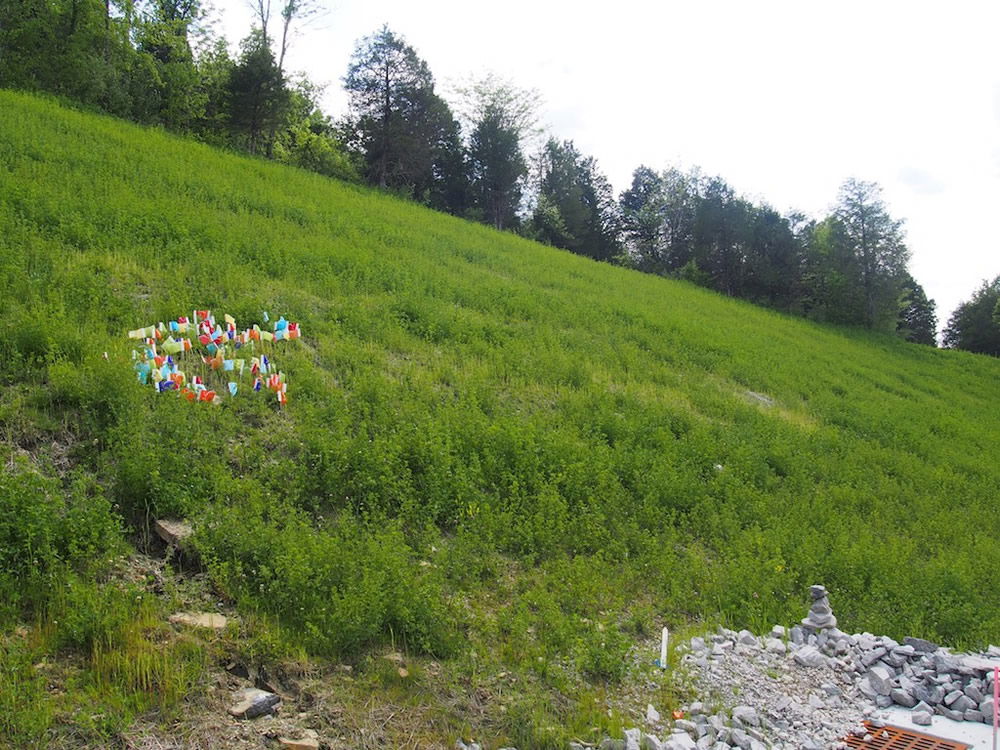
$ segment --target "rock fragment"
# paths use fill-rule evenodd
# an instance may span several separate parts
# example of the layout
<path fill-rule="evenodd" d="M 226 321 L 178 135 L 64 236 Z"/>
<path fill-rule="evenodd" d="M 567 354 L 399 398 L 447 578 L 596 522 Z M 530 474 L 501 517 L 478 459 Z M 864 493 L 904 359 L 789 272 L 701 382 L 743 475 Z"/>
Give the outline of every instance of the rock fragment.
<path fill-rule="evenodd" d="M 273 693 L 255 688 L 248 688 L 238 694 L 236 703 L 228 709 L 228 714 L 241 719 L 253 719 L 268 714 L 273 713 L 280 702 L 280 697 Z"/>

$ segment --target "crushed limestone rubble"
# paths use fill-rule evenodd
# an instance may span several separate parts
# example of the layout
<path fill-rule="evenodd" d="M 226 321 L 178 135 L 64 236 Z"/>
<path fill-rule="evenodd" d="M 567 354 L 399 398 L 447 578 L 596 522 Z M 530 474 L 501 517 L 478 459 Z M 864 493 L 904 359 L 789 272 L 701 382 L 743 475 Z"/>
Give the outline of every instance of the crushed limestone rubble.
<path fill-rule="evenodd" d="M 838 630 L 825 587 L 813 585 L 811 610 L 802 623 L 788 630 L 779 625 L 763 636 L 720 628 L 717 634 L 693 638 L 680 646 L 681 662 L 703 699 L 684 707 L 683 718 L 674 721 L 671 735 L 663 740 L 638 728 L 626 730 L 622 739 L 607 738 L 596 746 L 601 750 L 820 750 L 846 748 L 845 736 L 866 737 L 863 720 L 876 727 L 885 726 L 887 715 L 880 712 L 893 706 L 912 709 L 911 722 L 918 727 L 932 726 L 935 716 L 960 721 L 993 723 L 993 668 L 1000 663 L 1000 649 L 993 646 L 984 654 L 953 654 L 950 650 L 918 638 L 905 638 L 902 644 L 889 637 L 864 633 L 851 635 Z"/>

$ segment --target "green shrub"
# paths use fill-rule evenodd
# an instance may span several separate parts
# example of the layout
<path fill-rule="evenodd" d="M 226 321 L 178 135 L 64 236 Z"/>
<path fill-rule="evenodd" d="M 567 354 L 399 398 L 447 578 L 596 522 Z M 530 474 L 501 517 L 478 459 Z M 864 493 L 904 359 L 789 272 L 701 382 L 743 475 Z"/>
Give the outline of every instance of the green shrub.
<path fill-rule="evenodd" d="M 91 573 L 101 568 L 121 549 L 120 526 L 107 501 L 92 479 L 80 473 L 65 491 L 56 479 L 44 477 L 22 461 L 13 472 L 0 474 L 0 588 L 6 608 L 6 620 L 15 615 L 20 607 L 42 604 L 64 580 L 69 571 Z"/>
<path fill-rule="evenodd" d="M 616 625 L 607 625 L 602 628 L 593 627 L 578 642 L 576 650 L 578 666 L 583 674 L 591 680 L 614 683 L 620 681 L 628 671 L 628 661 L 629 641 Z"/>
<path fill-rule="evenodd" d="M 0 745 L 12 748 L 41 748 L 47 745 L 44 739 L 53 717 L 53 707 L 46 690 L 47 682 L 45 675 L 34 667 L 38 654 L 31 651 L 22 641 L 13 639 L 5 641 L 0 638 Z"/>

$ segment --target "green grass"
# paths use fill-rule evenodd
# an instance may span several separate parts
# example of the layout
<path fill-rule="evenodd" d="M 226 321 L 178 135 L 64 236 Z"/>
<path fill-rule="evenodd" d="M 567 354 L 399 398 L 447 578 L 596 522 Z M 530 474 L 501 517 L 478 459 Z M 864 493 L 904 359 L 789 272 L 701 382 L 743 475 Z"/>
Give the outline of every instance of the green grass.
<path fill-rule="evenodd" d="M 444 659 L 473 686 L 488 670 L 513 669 L 542 695 L 601 689 L 622 675 L 616 660 L 643 631 L 704 621 L 762 630 L 803 616 L 809 583 L 825 583 L 843 630 L 929 637 L 963 647 L 998 641 L 1000 539 L 1000 361 L 789 318 L 683 284 L 604 265 L 308 173 L 236 156 L 24 95 L 0 91 L 0 441 L 7 477 L 0 489 L 0 512 L 7 514 L 40 486 L 55 515 L 23 514 L 0 527 L 12 540 L 0 590 L 26 593 L 1 611 L 5 626 L 42 617 L 61 580 L 98 581 L 113 538 L 141 544 L 154 517 L 185 515 L 197 528 L 194 543 L 218 590 L 249 617 L 265 619 L 284 642 L 348 662 L 382 645 Z M 263 310 L 302 323 L 304 338 L 280 353 L 291 403 L 279 410 L 271 399 L 237 398 L 216 409 L 157 395 L 135 383 L 125 331 L 175 317 L 197 306 L 257 321 Z M 493 735 L 546 745 L 552 725 L 571 725 L 593 712 L 590 692 L 550 707 L 515 704 L 492 726 Z M 161 667 L 150 657 L 142 675 L 128 675 L 80 641 L 97 679 L 139 693 L 153 687 Z M 2 680 L 20 679 L 29 707 L 41 700 L 34 676 L 13 650 Z M 35 737 L 47 714 L 15 707 L 11 716 L 32 716 L 0 737 Z M 30 572 L 38 538 L 47 557 L 43 576 Z"/>

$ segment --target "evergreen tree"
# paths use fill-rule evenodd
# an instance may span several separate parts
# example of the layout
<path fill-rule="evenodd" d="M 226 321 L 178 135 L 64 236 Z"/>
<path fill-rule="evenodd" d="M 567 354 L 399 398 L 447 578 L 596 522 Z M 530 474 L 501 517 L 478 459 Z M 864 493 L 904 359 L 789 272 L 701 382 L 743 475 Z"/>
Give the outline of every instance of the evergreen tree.
<path fill-rule="evenodd" d="M 517 211 L 522 193 L 521 181 L 527 173 L 527 165 L 520 147 L 520 139 L 516 129 L 511 127 L 502 108 L 489 106 L 475 125 L 470 137 L 469 152 L 473 200 L 484 222 L 500 230 L 516 225 Z"/>
<path fill-rule="evenodd" d="M 936 346 L 937 334 L 937 320 L 934 300 L 928 299 L 923 288 L 908 272 L 904 278 L 902 304 L 896 330 L 898 334 L 908 341 L 932 346 Z"/>
<path fill-rule="evenodd" d="M 262 32 L 257 28 L 242 43 L 240 57 L 230 76 L 228 88 L 229 108 L 229 123 L 242 145 L 252 154 L 270 152 L 272 145 L 268 136 L 281 124 L 289 103 L 289 95 L 271 50 Z"/>
<path fill-rule="evenodd" d="M 347 127 L 349 145 L 362 155 L 366 180 L 380 187 L 402 191 L 426 202 L 440 201 L 447 204 L 448 183 L 453 176 L 448 168 L 456 166 L 455 150 L 458 144 L 458 125 L 447 104 L 435 93 L 433 78 L 426 64 L 406 42 L 386 27 L 357 43 L 344 81 L 351 100 L 351 117 Z"/>

